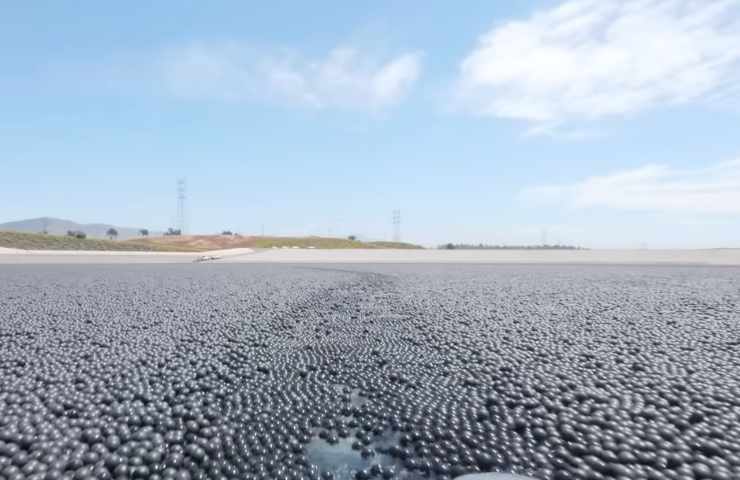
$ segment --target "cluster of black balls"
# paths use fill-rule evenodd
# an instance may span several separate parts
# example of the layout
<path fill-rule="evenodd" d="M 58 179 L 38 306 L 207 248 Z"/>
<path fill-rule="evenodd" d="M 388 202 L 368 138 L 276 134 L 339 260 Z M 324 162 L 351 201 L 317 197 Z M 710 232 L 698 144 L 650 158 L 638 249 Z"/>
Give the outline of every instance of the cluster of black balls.
<path fill-rule="evenodd" d="M 273 266 L 201 264 L 197 265 L 39 266 L 0 266 L 0 480 L 171 479 L 389 479 L 450 479 L 477 472 L 507 472 L 544 480 L 740 480 L 740 270 L 731 268 L 510 266 Z"/>

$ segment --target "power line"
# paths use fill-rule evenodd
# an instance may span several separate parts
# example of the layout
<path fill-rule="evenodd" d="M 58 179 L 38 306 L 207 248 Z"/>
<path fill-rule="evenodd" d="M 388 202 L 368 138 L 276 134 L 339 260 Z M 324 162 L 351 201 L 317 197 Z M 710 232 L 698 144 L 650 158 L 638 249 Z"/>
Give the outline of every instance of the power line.
<path fill-rule="evenodd" d="M 176 227 L 184 236 L 186 229 L 186 216 L 185 212 L 186 194 L 186 182 L 185 178 L 181 178 L 177 180 L 177 208 Z"/>

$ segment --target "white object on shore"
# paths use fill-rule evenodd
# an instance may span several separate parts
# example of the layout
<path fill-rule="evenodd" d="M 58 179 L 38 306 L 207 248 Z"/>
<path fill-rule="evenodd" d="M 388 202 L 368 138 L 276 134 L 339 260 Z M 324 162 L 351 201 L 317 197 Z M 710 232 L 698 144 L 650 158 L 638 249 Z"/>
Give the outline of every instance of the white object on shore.
<path fill-rule="evenodd" d="M 193 261 L 196 262 L 203 262 L 217 260 L 221 258 L 221 257 L 209 255 L 204 255 L 199 257 L 198 257 Z"/>

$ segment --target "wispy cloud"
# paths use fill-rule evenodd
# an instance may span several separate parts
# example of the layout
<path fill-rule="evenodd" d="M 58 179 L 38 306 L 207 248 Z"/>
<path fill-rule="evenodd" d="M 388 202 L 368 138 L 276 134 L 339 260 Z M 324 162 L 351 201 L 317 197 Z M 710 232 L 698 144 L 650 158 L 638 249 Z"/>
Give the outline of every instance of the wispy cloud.
<path fill-rule="evenodd" d="M 162 72 L 165 88 L 178 97 L 189 99 L 233 101 L 267 101 L 313 108 L 379 109 L 396 104 L 406 96 L 421 74 L 421 53 L 407 52 L 394 57 L 380 60 L 353 47 L 336 47 L 322 58 L 312 59 L 295 52 L 259 50 L 239 43 L 200 43 L 168 50 L 162 59 Z"/>
<path fill-rule="evenodd" d="M 570 0 L 553 9 L 537 11 L 528 19 L 500 24 L 480 37 L 478 44 L 461 63 L 455 94 L 464 108 L 477 114 L 524 120 L 533 125 L 533 131 L 550 131 L 565 123 L 633 113 L 655 106 L 698 102 L 705 103 L 726 101 L 728 97 L 736 98 L 740 92 L 740 0 Z"/>
<path fill-rule="evenodd" d="M 740 160 L 736 160 L 698 169 L 677 169 L 662 165 L 647 165 L 642 167 L 601 176 L 590 177 L 572 184 L 538 186 L 525 189 L 520 193 L 523 199 L 530 202 L 579 208 L 602 207 L 621 210 L 689 213 L 732 214 L 740 214 Z"/>

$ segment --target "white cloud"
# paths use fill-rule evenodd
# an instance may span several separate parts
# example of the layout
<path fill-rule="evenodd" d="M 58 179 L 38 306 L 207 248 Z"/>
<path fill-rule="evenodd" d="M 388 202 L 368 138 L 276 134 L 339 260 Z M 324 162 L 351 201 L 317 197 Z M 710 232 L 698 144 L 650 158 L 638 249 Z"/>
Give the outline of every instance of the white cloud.
<path fill-rule="evenodd" d="M 621 210 L 686 213 L 740 214 L 740 160 L 736 160 L 698 169 L 676 169 L 661 165 L 651 165 L 602 176 L 594 176 L 573 184 L 565 185 L 550 185 L 528 188 L 521 192 L 522 198 L 529 201 L 551 205 L 558 204 L 574 208 L 604 207 Z"/>
<path fill-rule="evenodd" d="M 378 61 L 355 48 L 341 47 L 331 50 L 324 59 L 310 60 L 291 52 L 262 52 L 237 43 L 225 44 L 196 44 L 168 51 L 162 62 L 165 87 L 177 96 L 194 99 L 215 99 L 231 101 L 245 101 L 264 100 L 317 108 L 338 108 L 377 109 L 396 104 L 407 94 L 420 75 L 421 67 L 421 56 L 418 52 L 404 53 L 394 58 Z"/>
<path fill-rule="evenodd" d="M 737 96 L 740 83 L 740 0 L 570 0 L 553 9 L 538 11 L 526 20 L 503 23 L 481 36 L 477 46 L 461 63 L 456 93 L 463 107 L 478 114 L 523 120 L 550 128 L 563 123 L 631 113 L 655 106 L 699 102 L 723 102 L 729 96 Z"/>

